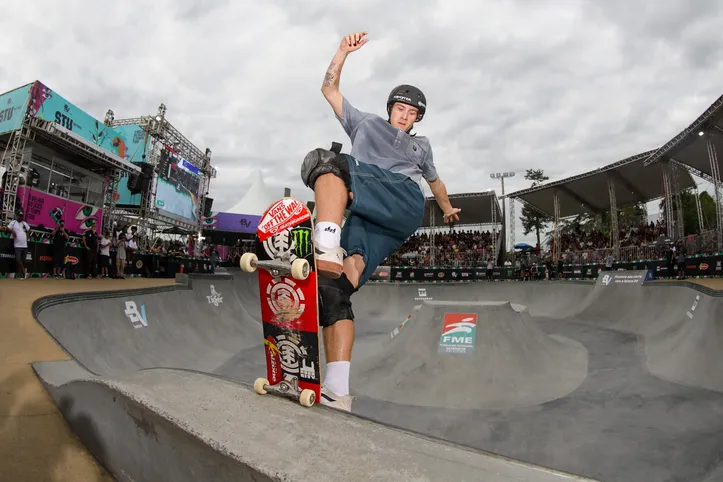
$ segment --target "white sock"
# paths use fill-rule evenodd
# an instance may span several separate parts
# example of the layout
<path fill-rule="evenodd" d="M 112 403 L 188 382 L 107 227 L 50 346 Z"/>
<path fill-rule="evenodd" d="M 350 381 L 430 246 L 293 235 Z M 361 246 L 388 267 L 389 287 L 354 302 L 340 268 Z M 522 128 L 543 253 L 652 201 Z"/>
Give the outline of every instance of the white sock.
<path fill-rule="evenodd" d="M 333 248 L 340 246 L 341 227 L 334 223 L 330 222 L 320 222 L 315 225 L 315 234 L 316 241 L 324 247 Z"/>
<path fill-rule="evenodd" d="M 323 385 L 333 393 L 340 396 L 349 395 L 349 384 L 350 362 L 347 361 L 328 362 L 325 369 L 325 375 Z"/>

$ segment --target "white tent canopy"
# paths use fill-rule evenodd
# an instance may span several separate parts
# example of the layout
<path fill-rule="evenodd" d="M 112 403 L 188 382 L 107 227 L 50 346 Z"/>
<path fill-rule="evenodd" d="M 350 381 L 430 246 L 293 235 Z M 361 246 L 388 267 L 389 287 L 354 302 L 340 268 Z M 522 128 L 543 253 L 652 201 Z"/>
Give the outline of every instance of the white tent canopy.
<path fill-rule="evenodd" d="M 266 187 L 262 177 L 261 170 L 256 170 L 252 177 L 252 182 L 251 186 L 246 193 L 243 198 L 226 212 L 237 214 L 261 216 L 271 203 L 277 200 L 281 196 L 273 196 Z"/>

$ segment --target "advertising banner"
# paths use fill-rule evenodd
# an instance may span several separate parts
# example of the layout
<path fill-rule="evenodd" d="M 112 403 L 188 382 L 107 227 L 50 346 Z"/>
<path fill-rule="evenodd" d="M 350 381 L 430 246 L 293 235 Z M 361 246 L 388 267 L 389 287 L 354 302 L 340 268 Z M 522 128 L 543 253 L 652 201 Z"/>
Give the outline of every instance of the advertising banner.
<path fill-rule="evenodd" d="M 29 110 L 31 116 L 54 122 L 69 130 L 86 141 L 124 159 L 127 153 L 127 147 L 125 139 L 115 129 L 105 125 L 102 121 L 97 120 L 46 86 L 41 81 L 36 81 L 32 86 Z"/>
<path fill-rule="evenodd" d="M 477 314 L 445 313 L 442 332 L 438 347 L 438 353 L 443 354 L 472 354 L 474 350 L 476 336 Z"/>
<path fill-rule="evenodd" d="M 120 137 L 124 140 L 126 147 L 124 155 L 124 159 L 129 162 L 145 162 L 143 155 L 147 153 L 148 141 L 148 137 L 146 132 L 137 124 L 131 124 L 113 127 Z M 139 206 L 142 199 L 142 194 L 131 194 L 127 187 L 129 178 L 126 174 L 119 182 L 118 191 L 116 198 L 116 204 L 126 206 Z"/>
<path fill-rule="evenodd" d="M 65 220 L 66 229 L 73 233 L 81 234 L 94 224 L 102 227 L 102 209 L 94 206 L 86 205 L 29 188 L 21 187 L 17 191 L 21 200 L 25 216 L 25 220 L 30 226 L 53 230 L 57 225 L 57 221 L 61 218 Z"/>
<path fill-rule="evenodd" d="M 200 184 L 200 174 L 198 168 L 176 153 L 168 146 L 163 146 L 157 168 L 158 172 L 156 191 L 156 208 L 168 215 L 195 222 L 199 205 L 198 192 Z"/>
<path fill-rule="evenodd" d="M 211 214 L 211 216 L 203 218 L 202 229 L 255 234 L 261 216 L 248 215 L 229 213 L 220 212 Z"/>
<path fill-rule="evenodd" d="M 12 131 L 18 129 L 26 112 L 29 101 L 29 94 L 33 84 L 26 85 L 0 95 L 0 134 L 4 134 Z"/>

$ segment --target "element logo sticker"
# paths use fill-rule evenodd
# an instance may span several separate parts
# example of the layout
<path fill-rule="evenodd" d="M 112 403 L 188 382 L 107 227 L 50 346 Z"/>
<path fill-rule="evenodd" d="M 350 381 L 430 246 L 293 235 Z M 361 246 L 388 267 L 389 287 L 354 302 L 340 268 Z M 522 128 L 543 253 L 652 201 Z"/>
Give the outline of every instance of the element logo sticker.
<path fill-rule="evenodd" d="M 137 329 L 148 326 L 145 305 L 141 305 L 140 313 L 135 302 L 133 301 L 125 301 L 125 310 L 124 312 L 131 322 L 132 326 Z"/>
<path fill-rule="evenodd" d="M 210 285 L 210 289 L 211 295 L 207 296 L 206 297 L 208 301 L 209 304 L 214 304 L 214 306 L 219 306 L 219 304 L 223 302 L 223 300 L 222 295 L 215 290 L 215 286 L 214 285 Z"/>
<path fill-rule="evenodd" d="M 438 353 L 451 354 L 471 354 L 474 349 L 476 333 L 477 314 L 468 314 L 446 313 L 444 319 L 444 323 L 439 345 Z"/>
<path fill-rule="evenodd" d="M 307 363 L 306 357 L 308 356 L 307 350 L 301 343 L 300 339 L 291 334 L 281 334 L 277 336 L 277 346 L 282 367 L 285 372 L 292 375 L 297 375 L 301 378 L 308 379 L 314 379 L 316 374 L 316 368 L 313 362 Z"/>
<path fill-rule="evenodd" d="M 293 280 L 284 277 L 283 281 L 272 280 L 267 286 L 266 295 L 269 306 L 275 315 L 278 321 L 288 321 L 298 319 L 305 310 L 305 299 L 303 291 L 299 288 Z"/>

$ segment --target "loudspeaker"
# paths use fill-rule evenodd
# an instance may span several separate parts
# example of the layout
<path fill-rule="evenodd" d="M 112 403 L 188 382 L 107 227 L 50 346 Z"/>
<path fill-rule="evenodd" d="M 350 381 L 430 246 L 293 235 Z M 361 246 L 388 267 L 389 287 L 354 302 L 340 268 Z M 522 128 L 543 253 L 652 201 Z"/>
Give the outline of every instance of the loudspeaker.
<path fill-rule="evenodd" d="M 128 177 L 128 188 L 131 194 L 138 194 L 148 190 L 152 182 L 154 167 L 148 163 L 140 162 L 132 162 L 136 165 L 141 168 L 141 175 L 133 174 Z"/>
<path fill-rule="evenodd" d="M 203 200 L 202 215 L 203 217 L 207 217 L 211 215 L 212 210 L 213 198 L 207 197 Z"/>

